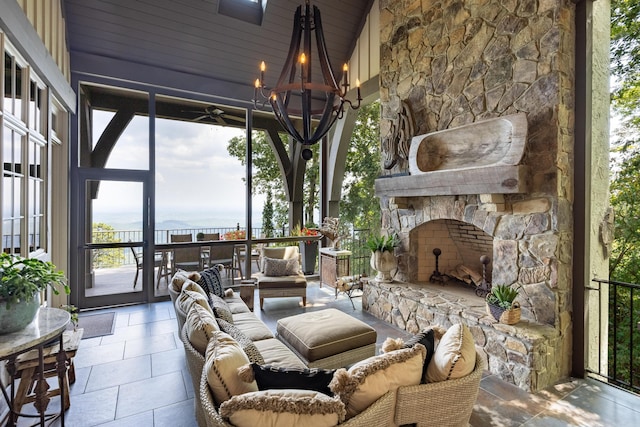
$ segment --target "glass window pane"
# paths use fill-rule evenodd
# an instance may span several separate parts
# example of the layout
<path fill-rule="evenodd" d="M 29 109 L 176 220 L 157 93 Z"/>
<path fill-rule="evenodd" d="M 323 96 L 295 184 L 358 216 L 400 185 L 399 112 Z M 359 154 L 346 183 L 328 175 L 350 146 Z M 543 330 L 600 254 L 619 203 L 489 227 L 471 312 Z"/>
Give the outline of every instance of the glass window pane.
<path fill-rule="evenodd" d="M 22 90 L 23 70 L 21 66 L 16 63 L 15 68 L 15 102 L 13 112 L 15 116 L 21 119 L 23 118 L 22 109 Z"/>
<path fill-rule="evenodd" d="M 13 66 L 14 62 L 14 58 L 5 52 L 4 59 L 5 59 L 4 64 L 4 107 L 5 111 L 12 112 L 13 110 L 13 106 L 14 78 L 14 70 Z"/>

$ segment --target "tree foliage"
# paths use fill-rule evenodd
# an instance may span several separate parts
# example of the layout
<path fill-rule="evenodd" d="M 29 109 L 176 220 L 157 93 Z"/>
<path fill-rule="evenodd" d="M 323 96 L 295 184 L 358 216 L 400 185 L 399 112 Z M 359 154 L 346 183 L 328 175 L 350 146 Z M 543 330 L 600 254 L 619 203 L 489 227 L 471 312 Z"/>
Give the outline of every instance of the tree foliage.
<path fill-rule="evenodd" d="M 340 213 L 341 221 L 351 227 L 360 228 L 379 228 L 380 218 L 379 202 L 374 193 L 374 181 L 380 174 L 379 123 L 380 106 L 377 102 L 360 109 L 346 159 L 346 169 Z M 276 228 L 288 222 L 288 203 L 284 190 L 284 183 L 277 164 L 275 155 L 263 132 L 256 132 L 252 135 L 253 171 L 253 193 L 264 194 L 273 193 L 273 223 Z M 303 200 L 304 210 L 303 225 L 310 227 L 314 227 L 314 215 L 319 205 L 319 143 L 309 147 L 314 155 L 306 164 L 303 188 Z M 227 149 L 230 155 L 239 159 L 243 165 L 246 164 L 246 139 L 242 137 L 234 137 L 228 142 Z M 282 135 L 283 140 L 287 140 L 287 136 Z"/>
<path fill-rule="evenodd" d="M 265 202 L 262 213 L 262 232 L 265 238 L 274 237 L 274 233 L 273 214 L 274 212 L 273 207 L 272 192 L 268 189 Z"/>
<path fill-rule="evenodd" d="M 612 252 L 609 262 L 611 280 L 633 283 L 640 283 L 640 272 L 637 267 L 640 261 L 640 204 L 636 203 L 640 191 L 640 81 L 640 3 L 636 0 L 611 0 L 611 70 L 615 80 L 611 95 L 613 113 L 622 123 L 613 136 L 612 176 L 610 201 L 614 211 L 615 230 Z M 632 294 L 626 287 L 612 287 L 610 294 L 609 315 L 609 375 L 622 379 L 623 383 L 640 386 L 640 357 L 640 346 L 631 347 L 630 331 L 635 330 L 635 321 L 631 314 L 640 310 L 640 296 Z M 635 378 L 631 378 L 631 372 L 636 372 Z M 632 367 L 630 360 L 634 360 Z"/>
<path fill-rule="evenodd" d="M 611 0 L 611 64 L 612 74 L 616 77 L 617 81 L 612 94 L 613 106 L 626 120 L 630 124 L 638 130 L 640 126 L 640 107 L 638 103 L 640 99 L 640 3 L 636 0 Z"/>
<path fill-rule="evenodd" d="M 340 215 L 341 221 L 349 224 L 356 229 L 366 229 L 379 230 L 381 221 L 379 200 L 375 195 L 374 180 L 380 176 L 380 148 L 379 137 L 380 105 L 378 101 L 360 108 L 346 160 L 346 172 L 342 191 L 343 195 L 340 207 Z"/>
<path fill-rule="evenodd" d="M 122 248 L 111 248 L 107 249 L 94 249 L 92 252 L 92 262 L 94 268 L 108 268 L 120 266 L 124 263 L 124 252 Z M 122 241 L 117 237 L 117 233 L 111 225 L 104 223 L 93 223 L 92 229 L 93 243 L 118 243 Z"/>
<path fill-rule="evenodd" d="M 284 183 L 279 170 L 275 155 L 268 142 L 264 132 L 254 131 L 252 134 L 252 146 L 253 180 L 252 184 L 253 194 L 272 194 L 272 201 L 273 211 L 272 220 L 274 225 L 280 225 L 288 221 L 288 203 L 284 189 Z M 230 155 L 240 160 L 242 165 L 246 164 L 246 137 L 235 137 L 228 141 L 227 150 Z"/>

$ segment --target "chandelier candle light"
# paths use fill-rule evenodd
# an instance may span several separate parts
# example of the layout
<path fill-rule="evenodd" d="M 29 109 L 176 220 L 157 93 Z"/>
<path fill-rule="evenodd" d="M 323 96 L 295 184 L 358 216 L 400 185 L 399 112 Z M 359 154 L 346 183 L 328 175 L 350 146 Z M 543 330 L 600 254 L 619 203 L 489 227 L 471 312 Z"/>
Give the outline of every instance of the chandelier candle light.
<path fill-rule="evenodd" d="M 348 78 L 348 64 L 343 65 L 343 82 L 340 86 L 334 75 L 328 56 L 322 28 L 320 13 L 315 5 L 311 11 L 310 1 L 306 0 L 304 17 L 302 13 L 302 6 L 298 6 L 294 15 L 294 23 L 288 55 L 275 88 L 267 88 L 265 81 L 266 64 L 263 60 L 260 65 L 260 76 L 255 82 L 254 97 L 253 101 L 256 108 L 264 107 L 268 101 L 271 106 L 277 119 L 287 133 L 304 146 L 313 145 L 325 136 L 337 119 L 342 118 L 346 103 L 354 110 L 359 108 L 361 103 L 360 84 L 356 79 L 357 102 L 353 103 L 345 97 L 350 86 Z M 322 75 L 322 82 L 312 81 L 312 30 L 315 34 L 318 58 Z M 303 148 L 301 157 L 306 160 L 311 159 L 312 155 L 310 148 Z M 301 133 L 294 123 L 292 117 L 301 117 L 302 121 Z M 290 104 L 294 96 L 300 103 L 299 108 Z M 258 102 L 259 96 L 263 101 Z"/>

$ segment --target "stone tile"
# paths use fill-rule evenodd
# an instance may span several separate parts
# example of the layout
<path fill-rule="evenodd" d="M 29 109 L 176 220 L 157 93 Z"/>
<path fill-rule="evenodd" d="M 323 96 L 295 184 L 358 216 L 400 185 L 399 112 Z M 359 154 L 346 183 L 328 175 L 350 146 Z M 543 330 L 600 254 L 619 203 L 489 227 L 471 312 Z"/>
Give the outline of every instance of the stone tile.
<path fill-rule="evenodd" d="M 129 323 L 129 314 L 122 311 L 118 310 L 116 317 L 115 326 L 116 329 L 124 327 L 128 325 Z"/>
<path fill-rule="evenodd" d="M 86 348 L 81 343 L 74 359 L 75 368 L 80 368 L 123 359 L 125 345 L 124 341 L 119 343 L 115 343 Z"/>
<path fill-rule="evenodd" d="M 99 346 L 101 343 L 102 337 L 93 337 L 95 338 L 82 339 L 79 348 L 87 348 Z"/>
<path fill-rule="evenodd" d="M 197 392 L 199 393 L 199 383 L 194 386 L 192 378 L 188 369 L 184 369 L 180 372 L 182 373 L 188 398 L 192 399 L 196 396 L 196 392 Z M 197 391 L 196 391 L 196 387 L 197 387 Z"/>
<path fill-rule="evenodd" d="M 539 395 L 531 394 L 514 385 L 501 380 L 500 378 L 494 375 L 489 375 L 481 380 L 481 387 L 485 390 L 514 406 L 520 406 L 522 410 L 532 417 L 545 410 L 549 402 Z"/>
<path fill-rule="evenodd" d="M 178 322 L 174 319 L 165 319 L 167 320 L 154 321 L 146 324 L 147 331 L 149 336 L 159 335 L 166 334 L 170 332 L 178 332 Z"/>
<path fill-rule="evenodd" d="M 186 358 L 184 348 L 181 344 L 180 347 L 176 349 L 155 353 L 151 355 L 151 368 L 152 376 L 159 376 L 168 373 L 182 370 L 187 368 Z"/>
<path fill-rule="evenodd" d="M 156 409 L 153 411 L 154 415 L 154 426 L 159 427 L 171 426 L 174 427 L 198 427 L 194 413 L 194 399 L 191 399 L 161 408 Z"/>
<path fill-rule="evenodd" d="M 550 405 L 549 413 L 555 414 L 559 413 L 564 414 L 571 414 L 573 419 L 584 420 L 591 425 L 613 426 L 636 425 L 640 417 L 640 412 L 630 408 L 629 406 L 618 404 L 610 398 L 615 392 L 600 384 L 589 384 L 578 388 L 563 399 Z M 604 391 L 605 387 L 608 391 Z M 637 403 L 635 408 L 638 408 Z"/>
<path fill-rule="evenodd" d="M 123 418 L 135 414 L 162 407 L 183 401 L 187 399 L 185 383 L 181 372 L 174 372 L 165 375 L 151 378 L 127 384 L 121 385 L 116 410 L 116 418 Z"/>
<path fill-rule="evenodd" d="M 92 391 L 112 387 L 137 381 L 151 377 L 151 355 L 145 355 L 139 357 L 131 358 L 103 364 L 97 365 L 93 367 L 86 387 L 86 391 Z"/>
<path fill-rule="evenodd" d="M 65 426 L 69 427 L 77 426 L 88 427 L 115 420 L 116 404 L 118 397 L 118 387 L 114 387 L 106 389 L 72 396 L 71 405 L 65 414 Z"/>
<path fill-rule="evenodd" d="M 154 414 L 152 410 L 150 410 L 145 412 L 133 415 L 128 417 L 117 419 L 111 422 L 99 425 L 101 427 L 154 427 Z"/>
<path fill-rule="evenodd" d="M 147 310 L 135 312 L 129 314 L 129 326 L 139 324 L 171 319 L 169 311 L 169 307 L 160 307 L 162 308 L 151 310 Z"/>
<path fill-rule="evenodd" d="M 81 394 L 85 392 L 86 385 L 89 378 L 90 374 L 92 368 L 90 367 L 79 368 L 75 367 L 75 373 L 76 379 L 74 384 L 70 384 L 70 388 L 69 392 L 71 396 L 72 395 Z"/>
<path fill-rule="evenodd" d="M 515 426 L 519 426 L 531 418 L 531 415 L 524 411 L 523 408 L 505 401 L 494 395 L 482 389 L 481 388 L 469 422 L 472 427 L 500 426 L 504 427 Z"/>
<path fill-rule="evenodd" d="M 158 335 L 151 337 L 145 337 L 137 339 L 133 339 L 127 340 L 124 355 L 125 358 L 137 357 L 137 356 L 170 350 L 178 348 L 173 333 L 168 333 L 170 334 Z"/>
<path fill-rule="evenodd" d="M 148 327 L 144 324 L 137 324 L 139 325 L 128 326 L 124 326 L 116 329 L 113 334 L 102 337 L 102 341 L 101 344 L 107 344 L 121 342 L 134 338 L 140 338 L 148 336 Z"/>

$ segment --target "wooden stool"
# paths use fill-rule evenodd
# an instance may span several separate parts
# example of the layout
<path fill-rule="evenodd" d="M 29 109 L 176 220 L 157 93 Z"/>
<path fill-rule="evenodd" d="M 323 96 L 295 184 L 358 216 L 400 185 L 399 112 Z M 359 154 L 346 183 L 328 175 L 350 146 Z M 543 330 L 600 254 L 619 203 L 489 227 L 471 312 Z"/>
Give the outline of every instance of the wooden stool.
<path fill-rule="evenodd" d="M 16 392 L 14 403 L 14 411 L 19 412 L 24 404 L 34 402 L 36 398 L 35 393 L 35 385 L 39 375 L 38 350 L 32 350 L 17 357 L 16 364 L 16 378 L 20 377 L 20 382 Z M 75 372 L 72 360 L 76 353 L 84 330 L 80 328 L 74 331 L 65 331 L 63 334 L 63 346 L 66 356 L 67 369 L 64 378 L 64 406 L 65 410 L 70 407 L 69 390 L 69 384 L 75 383 Z M 56 357 L 59 351 L 59 343 L 43 349 L 44 365 L 44 378 L 58 377 Z M 47 391 L 47 398 L 60 395 L 60 389 L 63 387 L 59 380 L 58 388 Z"/>

